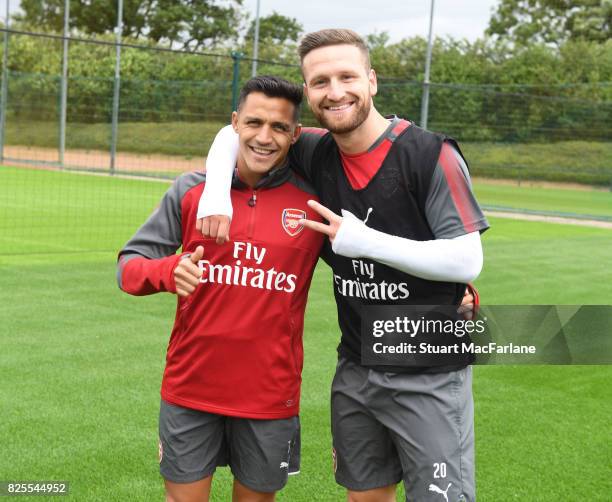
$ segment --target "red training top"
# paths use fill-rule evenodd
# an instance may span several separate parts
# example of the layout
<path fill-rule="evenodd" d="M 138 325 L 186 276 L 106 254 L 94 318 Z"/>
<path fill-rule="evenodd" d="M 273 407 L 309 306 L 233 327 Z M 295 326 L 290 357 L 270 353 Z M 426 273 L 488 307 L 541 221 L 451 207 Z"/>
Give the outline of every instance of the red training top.
<path fill-rule="evenodd" d="M 298 220 L 303 217 L 322 221 L 306 204 L 307 200 L 315 198 L 306 184 L 285 166 L 263 178 L 254 190 L 236 180 L 231 195 L 234 211 L 230 242 L 222 245 L 201 237 L 195 226 L 198 203 L 204 187 L 205 174 L 191 173 L 181 176 L 165 195 L 159 207 L 120 252 L 118 278 L 120 287 L 129 294 L 140 295 L 164 291 L 176 292 L 173 272 L 181 256 L 173 254 L 181 245 L 184 252 L 193 252 L 198 245 L 204 245 L 204 257 L 199 263 L 203 276 L 195 292 L 186 299 L 179 298 L 175 320 L 168 348 L 161 393 L 164 400 L 173 404 L 223 415 L 264 419 L 287 418 L 298 414 L 303 356 L 302 340 L 304 317 L 308 290 L 324 237 L 318 232 L 304 231 Z"/>

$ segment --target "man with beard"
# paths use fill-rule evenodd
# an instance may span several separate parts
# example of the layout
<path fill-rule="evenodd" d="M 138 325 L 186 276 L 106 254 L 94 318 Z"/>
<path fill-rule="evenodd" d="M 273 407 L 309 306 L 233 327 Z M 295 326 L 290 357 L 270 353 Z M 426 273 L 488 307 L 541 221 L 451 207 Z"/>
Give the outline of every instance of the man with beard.
<path fill-rule="evenodd" d="M 305 93 L 314 115 L 327 130 L 306 130 L 290 152 L 291 164 L 300 166 L 301 174 L 313 182 L 322 202 L 308 204 L 330 223 L 304 221 L 305 225 L 330 237 L 322 254 L 333 270 L 333 284 L 342 338 L 338 349 L 339 360 L 332 386 L 332 427 L 336 481 L 347 488 L 350 502 L 385 502 L 395 500 L 396 484 L 404 480 L 407 500 L 474 500 L 474 449 L 471 368 L 466 361 L 456 365 L 422 367 L 368 366 L 362 364 L 360 331 L 364 305 L 459 305 L 467 282 L 477 278 L 482 266 L 481 232 L 489 227 L 473 195 L 466 164 L 456 143 L 450 138 L 421 129 L 404 119 L 383 117 L 371 103 L 378 87 L 364 40 L 351 30 L 332 29 L 306 34 L 299 47 Z M 209 216 L 200 223 L 203 233 L 222 242 L 227 238 L 229 219 L 211 215 L 231 215 L 224 187 L 233 167 L 236 141 L 231 131 L 223 130 L 218 136 L 206 162 L 211 196 L 201 201 L 198 217 Z"/>

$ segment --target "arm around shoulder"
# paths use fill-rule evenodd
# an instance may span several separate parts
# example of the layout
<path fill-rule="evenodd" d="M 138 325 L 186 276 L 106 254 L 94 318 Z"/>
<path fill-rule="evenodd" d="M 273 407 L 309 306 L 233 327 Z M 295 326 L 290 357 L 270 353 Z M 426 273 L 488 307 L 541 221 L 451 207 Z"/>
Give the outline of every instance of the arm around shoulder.
<path fill-rule="evenodd" d="M 231 185 L 234 170 L 237 161 L 239 146 L 238 135 L 230 124 L 220 130 L 212 144 L 206 160 L 206 183 L 204 191 L 200 199 L 197 216 L 198 219 L 214 215 L 225 215 L 231 219 L 233 211 L 230 195 Z"/>

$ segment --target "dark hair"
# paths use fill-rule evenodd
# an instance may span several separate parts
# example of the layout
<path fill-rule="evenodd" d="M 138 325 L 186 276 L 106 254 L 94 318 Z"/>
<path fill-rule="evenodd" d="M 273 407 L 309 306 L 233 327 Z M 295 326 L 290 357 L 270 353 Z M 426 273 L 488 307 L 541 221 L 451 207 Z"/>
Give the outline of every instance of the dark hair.
<path fill-rule="evenodd" d="M 301 64 L 306 55 L 313 50 L 323 47 L 337 45 L 352 45 L 358 48 L 364 56 L 367 71 L 370 69 L 370 64 L 368 48 L 362 37 L 354 31 L 349 29 L 325 29 L 309 33 L 304 36 L 300 42 L 298 49 Z"/>
<path fill-rule="evenodd" d="M 283 98 L 294 104 L 294 113 L 293 118 L 296 123 L 299 119 L 300 107 L 302 101 L 303 95 L 302 87 L 292 83 L 280 77 L 263 75 L 265 76 L 257 76 L 252 78 L 245 83 L 241 90 L 238 101 L 237 109 L 240 110 L 248 95 L 255 92 L 260 92 L 269 97 L 276 98 Z"/>

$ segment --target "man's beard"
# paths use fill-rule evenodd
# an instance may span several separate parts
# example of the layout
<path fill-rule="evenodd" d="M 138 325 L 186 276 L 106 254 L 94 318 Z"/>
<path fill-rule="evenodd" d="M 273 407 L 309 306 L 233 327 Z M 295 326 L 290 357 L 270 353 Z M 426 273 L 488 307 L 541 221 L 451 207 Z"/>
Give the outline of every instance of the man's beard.
<path fill-rule="evenodd" d="M 371 101 L 368 100 L 365 105 L 358 107 L 352 119 L 346 123 L 337 125 L 336 123 L 327 120 L 324 112 L 315 112 L 313 109 L 313 113 L 322 126 L 335 134 L 344 134 L 352 132 L 360 126 L 367 118 L 369 114 L 371 106 Z M 355 102 L 355 106 L 357 107 L 359 102 Z"/>

